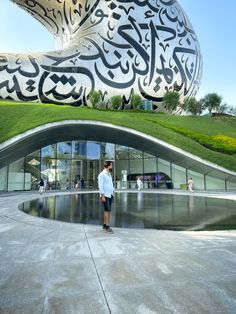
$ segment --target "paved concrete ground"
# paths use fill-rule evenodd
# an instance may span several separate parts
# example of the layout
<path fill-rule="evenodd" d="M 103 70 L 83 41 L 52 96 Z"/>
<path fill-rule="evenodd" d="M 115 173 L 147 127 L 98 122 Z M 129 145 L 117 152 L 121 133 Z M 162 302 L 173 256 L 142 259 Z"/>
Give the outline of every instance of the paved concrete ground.
<path fill-rule="evenodd" d="M 152 230 L 133 230 L 114 228 L 115 234 L 111 235 L 103 232 L 99 226 L 72 224 L 31 217 L 17 209 L 18 203 L 37 197 L 37 193 L 11 193 L 0 195 L 0 313 L 37 313 L 99 313 L 103 314 L 108 313 L 138 313 L 142 314 L 163 313 L 188 313 L 195 314 L 209 313 L 232 314 L 236 313 L 236 231 L 192 232 L 183 232 Z M 223 192 L 215 196 L 236 199 L 235 195 Z"/>

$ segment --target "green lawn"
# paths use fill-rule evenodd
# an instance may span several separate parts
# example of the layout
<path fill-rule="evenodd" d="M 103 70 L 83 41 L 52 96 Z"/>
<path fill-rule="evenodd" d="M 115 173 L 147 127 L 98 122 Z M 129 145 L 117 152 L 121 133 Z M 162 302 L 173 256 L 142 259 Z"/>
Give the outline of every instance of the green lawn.
<path fill-rule="evenodd" d="M 233 143 L 236 141 L 236 117 L 210 117 L 176 116 L 151 112 L 139 111 L 119 111 L 101 110 L 84 107 L 76 107 L 59 105 L 0 101 L 0 143 L 16 135 L 38 126 L 51 122 L 66 120 L 94 120 L 108 122 L 117 125 L 123 126 L 137 130 L 155 137 L 200 157 L 207 160 L 229 169 L 236 171 L 236 155 L 234 152 L 230 154 L 212 150 L 203 146 L 196 140 L 178 132 L 180 128 L 185 132 L 189 131 L 204 136 L 212 137 L 219 134 L 229 137 Z"/>

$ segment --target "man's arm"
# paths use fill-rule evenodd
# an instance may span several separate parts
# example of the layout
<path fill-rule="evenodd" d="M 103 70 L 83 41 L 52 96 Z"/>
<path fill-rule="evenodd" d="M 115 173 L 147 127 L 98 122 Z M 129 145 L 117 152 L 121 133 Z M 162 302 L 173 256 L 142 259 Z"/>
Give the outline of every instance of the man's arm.
<path fill-rule="evenodd" d="M 104 183 L 103 185 L 104 180 L 103 173 L 100 173 L 98 177 L 98 184 L 100 196 L 104 196 Z"/>

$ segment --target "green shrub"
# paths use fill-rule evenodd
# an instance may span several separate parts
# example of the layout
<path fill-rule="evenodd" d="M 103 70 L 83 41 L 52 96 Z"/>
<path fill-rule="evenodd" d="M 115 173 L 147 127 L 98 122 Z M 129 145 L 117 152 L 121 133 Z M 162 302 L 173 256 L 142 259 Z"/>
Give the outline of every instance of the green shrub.
<path fill-rule="evenodd" d="M 137 107 L 141 105 L 142 99 L 140 95 L 134 94 L 133 96 L 132 94 L 131 100 L 131 104 L 134 109 L 138 108 Z"/>
<path fill-rule="evenodd" d="M 176 126 L 165 124 L 159 122 L 157 123 L 169 129 L 174 130 L 174 131 L 194 140 L 199 143 L 203 146 L 212 150 L 226 154 L 227 154 L 231 155 L 236 153 L 236 138 L 234 138 L 222 135 L 212 136 L 202 134 L 194 131 L 194 132 L 188 129 L 176 127 Z"/>
<path fill-rule="evenodd" d="M 90 92 L 88 99 L 92 105 L 93 107 L 94 108 L 95 108 L 97 104 L 101 101 L 101 96 L 100 92 L 94 90 Z"/>
<path fill-rule="evenodd" d="M 114 95 L 116 96 L 111 97 L 110 101 L 111 101 L 112 108 L 115 109 L 119 109 L 121 107 L 123 99 L 122 96 L 118 95 Z"/>

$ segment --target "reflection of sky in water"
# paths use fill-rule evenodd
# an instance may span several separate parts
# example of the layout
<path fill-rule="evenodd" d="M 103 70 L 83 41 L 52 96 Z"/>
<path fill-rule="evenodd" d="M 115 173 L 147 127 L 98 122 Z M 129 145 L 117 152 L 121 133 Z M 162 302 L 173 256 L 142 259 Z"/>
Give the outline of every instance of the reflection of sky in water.
<path fill-rule="evenodd" d="M 130 228 L 146 228 L 163 229 L 186 230 L 199 230 L 236 229 L 236 205 L 235 201 L 218 199 L 203 197 L 172 195 L 157 194 L 138 192 L 140 193 L 117 193 L 112 207 L 111 222 L 111 226 Z M 20 209 L 31 215 L 68 222 L 102 225 L 103 213 L 103 209 L 99 199 L 98 194 L 74 194 L 72 195 L 66 195 L 46 197 L 41 197 L 37 200 L 30 201 L 21 205 Z"/>

